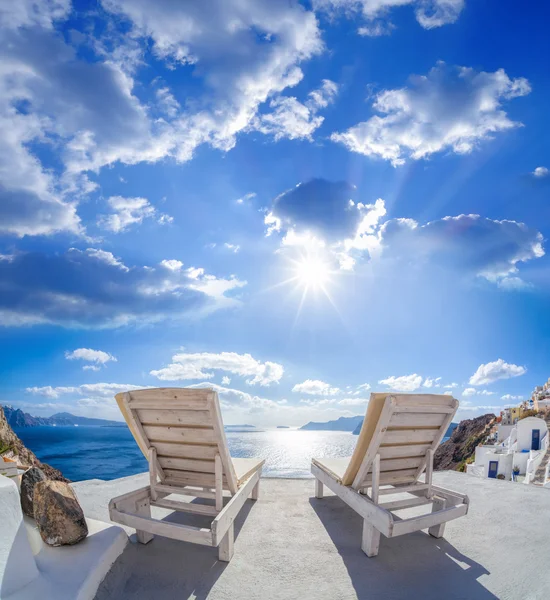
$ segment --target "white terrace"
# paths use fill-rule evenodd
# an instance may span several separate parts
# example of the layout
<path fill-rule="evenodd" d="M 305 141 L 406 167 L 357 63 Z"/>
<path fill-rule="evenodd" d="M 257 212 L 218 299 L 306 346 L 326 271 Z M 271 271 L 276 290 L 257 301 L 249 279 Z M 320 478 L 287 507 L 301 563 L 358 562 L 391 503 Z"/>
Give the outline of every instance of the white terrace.
<path fill-rule="evenodd" d="M 313 479 L 262 479 L 259 501 L 247 500 L 235 523 L 235 553 L 230 563 L 218 561 L 218 549 L 156 536 L 148 545 L 130 543 L 100 586 L 95 600 L 268 599 L 312 598 L 316 600 L 389 598 L 458 599 L 547 599 L 550 588 L 550 572 L 548 568 L 550 520 L 550 490 L 495 480 L 473 478 L 457 472 L 436 472 L 433 477 L 436 485 L 458 490 L 469 496 L 471 504 L 467 516 L 447 523 L 444 539 L 435 539 L 423 531 L 392 539 L 381 537 L 379 556 L 368 559 L 361 549 L 363 519 L 327 489 L 323 500 L 315 499 Z M 109 522 L 108 504 L 112 497 L 148 485 L 148 474 L 106 482 L 94 480 L 72 484 L 88 517 Z M 152 508 L 155 517 L 178 523 L 196 522 L 197 516 Z M 422 512 L 421 507 L 399 512 L 405 518 Z M 127 530 L 135 543 L 134 529 Z"/>

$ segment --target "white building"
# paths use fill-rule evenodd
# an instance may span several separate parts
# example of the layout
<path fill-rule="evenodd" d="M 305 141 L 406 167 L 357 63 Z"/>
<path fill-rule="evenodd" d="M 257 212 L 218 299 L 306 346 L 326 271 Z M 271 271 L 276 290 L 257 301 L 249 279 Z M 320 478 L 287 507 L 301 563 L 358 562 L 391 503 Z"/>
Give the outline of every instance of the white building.
<path fill-rule="evenodd" d="M 549 441 L 548 426 L 544 420 L 536 417 L 528 417 L 520 420 L 512 427 L 508 425 L 500 425 L 498 439 L 500 443 L 493 445 L 483 445 L 476 448 L 474 464 L 467 465 L 467 473 L 479 477 L 498 478 L 510 480 L 519 475 L 525 477 L 524 482 L 530 483 L 547 450 Z"/>

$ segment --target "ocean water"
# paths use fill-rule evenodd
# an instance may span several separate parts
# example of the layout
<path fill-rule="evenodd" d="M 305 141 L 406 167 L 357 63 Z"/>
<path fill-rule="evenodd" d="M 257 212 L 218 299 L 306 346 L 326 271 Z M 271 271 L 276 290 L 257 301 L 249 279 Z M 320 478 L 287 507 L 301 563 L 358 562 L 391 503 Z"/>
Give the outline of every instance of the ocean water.
<path fill-rule="evenodd" d="M 15 429 L 17 434 L 25 444 L 41 460 L 60 470 L 65 476 L 73 481 L 92 479 L 110 480 L 143 472 L 148 469 L 147 463 L 127 427 L 82 427 L 40 427 Z M 277 430 L 234 432 L 227 431 L 226 435 L 232 456 L 245 458 L 252 457 L 265 458 L 263 474 L 270 477 L 311 477 L 309 469 L 311 457 L 347 457 L 352 453 L 357 437 L 346 432 L 316 431 Z"/>
<path fill-rule="evenodd" d="M 58 469 L 68 478 L 73 481 L 92 479 L 110 480 L 143 472 L 148 469 L 147 463 L 127 427 L 35 427 L 14 430 L 23 442 L 43 461 Z M 309 470 L 311 457 L 346 457 L 352 454 L 358 436 L 345 432 L 321 431 L 304 431 L 289 429 L 262 431 L 226 432 L 231 455 L 237 457 L 256 457 L 266 459 L 263 474 L 269 477 L 291 477 L 295 478 L 312 477 Z"/>

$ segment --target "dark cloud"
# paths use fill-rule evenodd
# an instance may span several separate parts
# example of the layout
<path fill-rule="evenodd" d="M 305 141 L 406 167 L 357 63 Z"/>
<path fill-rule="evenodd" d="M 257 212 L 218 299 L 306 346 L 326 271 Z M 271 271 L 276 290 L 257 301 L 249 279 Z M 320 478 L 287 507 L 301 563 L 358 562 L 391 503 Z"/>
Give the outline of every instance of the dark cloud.
<path fill-rule="evenodd" d="M 354 236 L 362 216 L 361 210 L 355 200 L 357 194 L 354 186 L 346 182 L 333 182 L 322 179 L 315 179 L 299 184 L 294 188 L 283 193 L 273 201 L 272 214 L 279 219 L 284 229 L 294 228 L 298 231 L 308 231 L 314 233 L 327 240 L 340 240 Z"/>
<path fill-rule="evenodd" d="M 234 305 L 238 302 L 224 294 L 244 284 L 233 278 L 221 280 L 203 273 L 202 269 L 170 270 L 163 267 L 128 267 L 109 252 L 93 249 L 82 251 L 73 248 L 63 255 L 49 255 L 38 253 L 24 253 L 0 257 L 0 323 L 7 326 L 40 323 L 50 323 L 68 326 L 97 327 L 115 327 L 136 321 L 145 322 L 169 318 L 177 318 L 190 313 L 198 314 L 222 307 Z M 220 284 L 218 290 L 212 282 Z"/>

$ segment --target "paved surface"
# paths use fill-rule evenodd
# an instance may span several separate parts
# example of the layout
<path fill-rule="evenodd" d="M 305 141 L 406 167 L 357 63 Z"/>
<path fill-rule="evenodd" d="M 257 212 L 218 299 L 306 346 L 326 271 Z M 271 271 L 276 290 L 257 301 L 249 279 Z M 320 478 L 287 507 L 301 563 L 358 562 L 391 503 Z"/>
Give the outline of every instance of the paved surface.
<path fill-rule="evenodd" d="M 262 479 L 260 501 L 248 501 L 236 523 L 235 555 L 229 564 L 217 562 L 217 550 L 158 537 L 147 545 L 129 544 L 100 587 L 96 600 L 237 599 L 282 599 L 309 598 L 318 600 L 359 599 L 420 599 L 424 600 L 477 599 L 547 599 L 550 587 L 550 490 L 495 480 L 484 480 L 453 472 L 441 472 L 434 475 L 436 484 L 467 493 L 471 500 L 470 512 L 467 516 L 447 524 L 445 539 L 437 540 L 422 532 L 391 539 L 381 538 L 379 557 L 369 559 L 360 550 L 362 520 L 330 491 L 322 501 L 313 498 L 313 480 Z M 111 482 L 90 481 L 74 484 L 87 516 L 108 521 L 107 504 L 110 498 L 146 484 L 147 476 L 141 475 Z M 410 516 L 423 510 L 419 508 L 401 512 L 399 516 Z M 175 515 L 180 523 L 189 515 Z"/>

